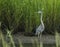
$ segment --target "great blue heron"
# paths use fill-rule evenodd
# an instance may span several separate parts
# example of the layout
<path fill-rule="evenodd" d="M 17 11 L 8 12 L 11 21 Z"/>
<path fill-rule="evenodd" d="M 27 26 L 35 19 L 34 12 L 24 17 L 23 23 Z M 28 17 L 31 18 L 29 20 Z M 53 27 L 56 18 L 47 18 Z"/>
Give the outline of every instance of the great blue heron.
<path fill-rule="evenodd" d="M 36 30 L 35 36 L 36 35 L 38 35 L 38 39 L 39 37 L 41 39 L 42 32 L 44 31 L 44 24 L 42 19 L 43 17 L 43 12 L 41 11 L 36 12 L 39 13 L 41 17 L 40 16 L 41 23 Z"/>

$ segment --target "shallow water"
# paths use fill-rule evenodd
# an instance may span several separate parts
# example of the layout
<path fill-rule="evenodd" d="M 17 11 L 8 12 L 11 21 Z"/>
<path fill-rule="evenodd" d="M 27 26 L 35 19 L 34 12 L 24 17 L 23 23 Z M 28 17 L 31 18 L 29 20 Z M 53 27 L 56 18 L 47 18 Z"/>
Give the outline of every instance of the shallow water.
<path fill-rule="evenodd" d="M 43 47 L 56 47 L 56 45 L 54 44 L 43 44 Z M 33 45 L 28 43 L 29 44 L 25 43 L 24 42 L 23 47 L 33 47 Z M 35 47 L 37 47 L 36 43 L 34 46 Z"/>
<path fill-rule="evenodd" d="M 22 46 L 25 47 L 37 47 L 37 45 L 35 43 L 34 45 L 31 43 L 23 43 Z M 43 47 L 56 47 L 56 45 L 54 44 L 43 44 Z M 19 44 L 16 44 L 16 47 L 19 47 Z M 0 46 L 1 47 L 2 47 L 1 43 Z M 11 47 L 13 47 L 12 45 Z"/>

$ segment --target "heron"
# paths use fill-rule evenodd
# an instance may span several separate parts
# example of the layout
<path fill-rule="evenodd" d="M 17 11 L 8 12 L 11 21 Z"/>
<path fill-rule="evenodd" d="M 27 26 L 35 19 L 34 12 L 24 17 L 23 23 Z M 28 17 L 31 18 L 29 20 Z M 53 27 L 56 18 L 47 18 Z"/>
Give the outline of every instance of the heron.
<path fill-rule="evenodd" d="M 41 39 L 42 32 L 43 32 L 45 28 L 44 25 L 42 17 L 43 19 L 43 11 L 39 11 L 36 13 L 40 14 L 40 17 L 41 23 L 38 27 L 37 29 L 36 27 L 36 31 L 35 35 L 38 35 L 38 38 Z"/>

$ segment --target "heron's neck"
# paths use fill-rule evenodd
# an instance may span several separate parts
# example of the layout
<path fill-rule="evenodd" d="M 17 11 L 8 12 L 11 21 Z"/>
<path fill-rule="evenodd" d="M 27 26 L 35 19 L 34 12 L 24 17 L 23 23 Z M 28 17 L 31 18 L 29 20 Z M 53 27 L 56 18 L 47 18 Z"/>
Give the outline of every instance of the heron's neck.
<path fill-rule="evenodd" d="M 42 21 L 43 14 L 41 14 L 41 24 L 43 24 L 43 19 Z"/>

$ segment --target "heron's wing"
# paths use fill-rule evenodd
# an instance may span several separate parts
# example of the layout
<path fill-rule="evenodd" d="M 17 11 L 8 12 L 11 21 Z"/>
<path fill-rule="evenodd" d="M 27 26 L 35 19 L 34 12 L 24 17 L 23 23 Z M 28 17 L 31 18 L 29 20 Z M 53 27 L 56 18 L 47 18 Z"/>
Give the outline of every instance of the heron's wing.
<path fill-rule="evenodd" d="M 41 30 L 41 27 L 43 26 L 39 25 L 36 29 L 37 30 Z"/>
<path fill-rule="evenodd" d="M 41 26 L 40 24 L 37 29 L 36 27 L 36 30 L 35 35 L 38 35 L 39 32 L 40 34 Z"/>
<path fill-rule="evenodd" d="M 40 32 L 38 31 L 42 32 L 44 30 L 44 26 L 40 25 L 36 30 L 36 32 Z"/>

